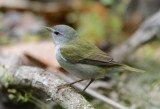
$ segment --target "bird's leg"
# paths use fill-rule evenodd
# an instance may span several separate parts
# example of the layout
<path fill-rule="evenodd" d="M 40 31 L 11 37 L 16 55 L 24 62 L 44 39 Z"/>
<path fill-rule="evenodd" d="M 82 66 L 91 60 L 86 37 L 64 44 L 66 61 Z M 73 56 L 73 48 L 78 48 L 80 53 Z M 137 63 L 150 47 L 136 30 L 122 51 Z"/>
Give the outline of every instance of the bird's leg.
<path fill-rule="evenodd" d="M 79 80 L 68 84 L 59 85 L 58 87 L 71 86 L 76 83 L 83 81 L 83 79 Z"/>
<path fill-rule="evenodd" d="M 83 81 L 85 80 L 82 79 L 68 84 L 70 86 L 71 86 L 76 83 Z"/>
<path fill-rule="evenodd" d="M 83 90 L 82 92 L 86 92 L 85 91 L 88 87 L 95 79 L 91 79 L 89 83 L 87 85 Z"/>

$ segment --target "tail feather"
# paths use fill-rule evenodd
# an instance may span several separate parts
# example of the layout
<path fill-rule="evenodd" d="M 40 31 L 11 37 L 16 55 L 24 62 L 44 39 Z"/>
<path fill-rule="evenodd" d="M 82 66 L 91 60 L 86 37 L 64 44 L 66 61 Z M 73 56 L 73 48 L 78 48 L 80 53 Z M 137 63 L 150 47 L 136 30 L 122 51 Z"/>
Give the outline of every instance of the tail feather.
<path fill-rule="evenodd" d="M 131 72 L 144 73 L 146 71 L 138 69 L 125 65 L 120 67 L 124 69 L 127 71 Z"/>

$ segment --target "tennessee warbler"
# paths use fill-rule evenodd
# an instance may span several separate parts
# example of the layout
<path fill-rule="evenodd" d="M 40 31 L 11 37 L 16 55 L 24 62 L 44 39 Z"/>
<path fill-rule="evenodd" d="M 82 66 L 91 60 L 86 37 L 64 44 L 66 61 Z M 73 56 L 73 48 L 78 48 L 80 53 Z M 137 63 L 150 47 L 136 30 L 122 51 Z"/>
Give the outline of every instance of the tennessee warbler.
<path fill-rule="evenodd" d="M 57 25 L 52 28 L 51 27 L 47 27 L 45 28 L 52 32 L 51 33 L 54 41 L 55 47 L 55 55 L 57 60 L 63 69 L 64 69 L 70 73 L 82 79 L 83 80 L 76 81 L 78 82 L 84 80 L 90 79 L 90 81 L 83 91 L 85 91 L 88 86 L 96 79 L 105 77 L 108 74 L 118 72 L 125 72 L 123 71 L 132 72 L 144 72 L 142 71 L 131 67 L 114 61 L 112 57 L 108 54 L 102 51 L 96 46 L 90 42 L 81 37 L 80 36 L 74 29 L 66 25 Z M 74 82 L 69 85 L 75 83 L 77 82 Z"/>

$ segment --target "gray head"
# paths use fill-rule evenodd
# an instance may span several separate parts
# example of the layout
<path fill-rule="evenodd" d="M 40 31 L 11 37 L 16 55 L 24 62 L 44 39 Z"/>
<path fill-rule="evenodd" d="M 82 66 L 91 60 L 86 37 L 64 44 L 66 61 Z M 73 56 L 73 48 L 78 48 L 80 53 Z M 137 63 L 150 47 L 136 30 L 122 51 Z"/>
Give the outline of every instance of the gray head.
<path fill-rule="evenodd" d="M 60 45 L 65 44 L 63 45 L 67 44 L 76 39 L 79 37 L 80 37 L 76 31 L 72 28 L 66 25 L 57 25 L 53 27 L 54 28 L 48 27 L 45 28 L 52 32 L 52 36 L 55 44 L 56 45 L 62 44 Z"/>

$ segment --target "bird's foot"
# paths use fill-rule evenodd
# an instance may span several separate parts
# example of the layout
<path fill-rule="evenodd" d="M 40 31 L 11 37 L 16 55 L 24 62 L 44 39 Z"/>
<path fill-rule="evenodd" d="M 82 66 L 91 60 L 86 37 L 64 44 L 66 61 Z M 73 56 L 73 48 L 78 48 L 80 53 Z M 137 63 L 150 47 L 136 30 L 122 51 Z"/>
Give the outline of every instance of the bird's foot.
<path fill-rule="evenodd" d="M 56 86 L 59 88 L 64 87 L 71 87 L 73 85 L 69 84 L 64 84 Z"/>
<path fill-rule="evenodd" d="M 72 87 L 73 84 L 83 81 L 83 79 L 79 80 L 68 84 L 63 84 L 56 87 L 58 88 L 57 92 L 61 89 L 65 87 L 71 87 L 76 90 L 74 87 Z"/>
<path fill-rule="evenodd" d="M 72 85 L 70 84 L 61 84 L 63 85 L 58 85 L 57 88 L 57 92 L 61 89 L 67 87 L 72 87 Z"/>

